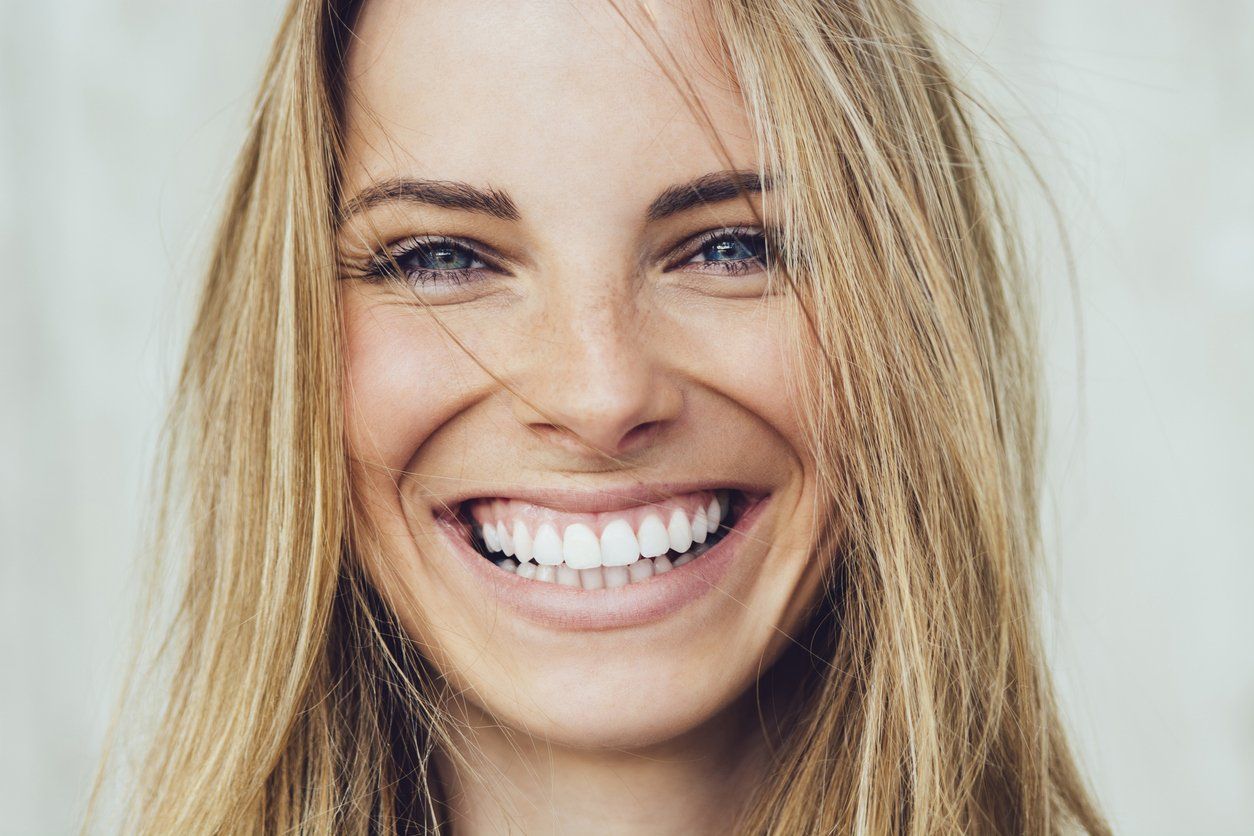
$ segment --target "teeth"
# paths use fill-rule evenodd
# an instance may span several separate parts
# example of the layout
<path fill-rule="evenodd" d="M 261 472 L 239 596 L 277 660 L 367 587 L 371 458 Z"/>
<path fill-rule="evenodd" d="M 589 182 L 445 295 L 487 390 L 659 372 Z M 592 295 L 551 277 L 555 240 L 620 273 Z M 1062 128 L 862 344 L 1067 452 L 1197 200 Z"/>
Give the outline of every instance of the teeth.
<path fill-rule="evenodd" d="M 681 510 L 676 510 L 672 515 L 667 528 L 670 550 L 679 553 L 687 552 L 692 545 L 692 528 L 687 514 Z"/>
<path fill-rule="evenodd" d="M 616 520 L 609 523 L 602 532 L 600 539 L 600 554 L 602 566 L 623 566 L 635 563 L 640 557 L 640 545 L 635 533 L 625 520 Z"/>
<path fill-rule="evenodd" d="M 559 585 L 575 587 L 579 587 L 581 584 L 580 572 L 569 566 L 564 565 L 556 567 L 556 581 Z"/>
<path fill-rule="evenodd" d="M 574 569 L 587 569 L 600 566 L 602 562 L 602 554 L 599 541 L 595 533 L 588 526 L 576 523 L 566 527 L 563 537 L 562 546 L 562 554 L 566 565 Z"/>
<path fill-rule="evenodd" d="M 698 547 L 692 551 L 678 556 L 673 561 L 664 556 L 640 559 L 627 566 L 600 567 L 577 569 L 563 563 L 555 565 L 528 563 L 519 564 L 509 558 L 496 563 L 500 569 L 515 573 L 522 578 L 587 590 L 613 589 L 644 581 L 687 564 L 705 551 L 705 547 Z"/>
<path fill-rule="evenodd" d="M 626 586 L 630 581 L 629 570 L 625 567 L 607 567 L 602 570 L 604 577 L 604 581 L 606 589 L 620 588 Z"/>
<path fill-rule="evenodd" d="M 706 539 L 708 531 L 708 512 L 706 508 L 702 508 L 697 511 L 693 518 L 692 527 L 692 540 L 696 543 L 704 543 Z"/>
<path fill-rule="evenodd" d="M 488 524 L 483 526 L 481 530 L 481 535 L 488 550 L 494 552 L 501 551 L 501 545 L 497 536 L 497 530 L 495 525 Z"/>
<path fill-rule="evenodd" d="M 614 513 L 562 515 L 506 500 L 487 501 L 475 511 L 476 525 L 486 553 L 503 559 L 497 565 L 524 578 L 589 589 L 615 588 L 642 581 L 682 566 L 709 549 L 729 513 L 732 492 L 722 490 L 703 494 L 704 503 L 688 498 Z"/>
<path fill-rule="evenodd" d="M 650 514 L 642 521 L 637 535 L 639 540 L 641 556 L 651 558 L 663 555 L 670 549 L 670 539 L 667 530 L 659 516 L 655 514 Z"/>
<path fill-rule="evenodd" d="M 512 534 L 512 540 L 515 550 L 516 557 L 520 563 L 525 563 L 532 559 L 532 540 L 524 521 L 519 520 L 515 522 Z"/>
<path fill-rule="evenodd" d="M 544 565 L 553 566 L 563 562 L 563 544 L 554 527 L 548 524 L 542 524 L 537 532 L 533 545 L 533 555 L 536 562 Z"/>
<path fill-rule="evenodd" d="M 655 571 L 653 562 L 649 560 L 641 560 L 631 564 L 628 568 L 629 580 L 633 583 L 647 579 L 653 576 Z"/>

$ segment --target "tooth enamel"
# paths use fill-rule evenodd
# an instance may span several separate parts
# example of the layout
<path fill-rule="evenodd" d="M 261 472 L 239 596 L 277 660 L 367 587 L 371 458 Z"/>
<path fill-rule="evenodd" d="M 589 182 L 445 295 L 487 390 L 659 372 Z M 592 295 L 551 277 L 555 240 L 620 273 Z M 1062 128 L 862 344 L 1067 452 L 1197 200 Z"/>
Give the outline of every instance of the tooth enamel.
<path fill-rule="evenodd" d="M 707 510 L 701 507 L 695 514 L 692 521 L 692 538 L 695 543 L 703 543 L 707 537 L 708 529 L 708 523 Z"/>
<path fill-rule="evenodd" d="M 639 560 L 628 567 L 629 579 L 633 583 L 647 579 L 653 576 L 654 572 L 654 565 L 652 560 Z"/>
<path fill-rule="evenodd" d="M 640 556 L 640 547 L 636 535 L 627 521 L 620 519 L 611 522 L 603 528 L 600 539 L 601 565 L 606 566 L 625 566 L 636 562 Z"/>
<path fill-rule="evenodd" d="M 562 562 L 563 556 L 563 548 L 562 541 L 554 527 L 547 523 L 540 526 L 533 542 L 533 556 L 537 563 L 544 565 L 553 566 Z"/>
<path fill-rule="evenodd" d="M 495 552 L 501 550 L 501 546 L 498 539 L 495 525 L 491 524 L 484 524 L 481 529 L 481 535 L 486 547 L 490 551 Z"/>
<path fill-rule="evenodd" d="M 670 542 L 667 530 L 660 517 L 656 514 L 650 514 L 641 522 L 637 536 L 640 546 L 640 556 L 650 558 L 664 555 L 669 548 Z"/>
<path fill-rule="evenodd" d="M 691 525 L 685 512 L 677 509 L 672 515 L 668 527 L 669 546 L 671 550 L 681 554 L 686 551 L 692 546 L 692 534 Z"/>
<path fill-rule="evenodd" d="M 503 500 L 485 501 L 472 512 L 483 550 L 497 566 L 522 577 L 593 589 L 621 586 L 624 576 L 631 582 L 642 581 L 685 564 L 712 546 L 728 519 L 734 492 L 726 490 L 706 491 L 707 503 L 690 515 L 678 505 L 686 505 L 695 497 L 675 498 L 659 506 L 631 508 L 624 513 L 574 514 L 566 515 L 547 509 L 526 511 L 526 504 Z M 624 569 L 629 571 L 604 573 L 602 569 Z M 525 568 L 536 564 L 550 569 Z"/>
<path fill-rule="evenodd" d="M 601 566 L 602 558 L 600 544 L 596 535 L 589 526 L 577 523 L 566 527 L 563 535 L 562 546 L 562 555 L 566 564 L 573 569 L 586 569 Z"/>
<path fill-rule="evenodd" d="M 514 523 L 512 535 L 512 540 L 517 558 L 520 563 L 524 563 L 532 559 L 532 540 L 524 521 L 519 520 Z"/>
<path fill-rule="evenodd" d="M 605 585 L 603 571 L 601 568 L 584 569 L 579 572 L 582 587 L 586 590 L 596 590 L 603 589 Z"/>
<path fill-rule="evenodd" d="M 630 581 L 629 570 L 625 567 L 606 567 L 602 569 L 604 580 L 604 584 L 606 589 L 620 588 L 626 586 Z"/>

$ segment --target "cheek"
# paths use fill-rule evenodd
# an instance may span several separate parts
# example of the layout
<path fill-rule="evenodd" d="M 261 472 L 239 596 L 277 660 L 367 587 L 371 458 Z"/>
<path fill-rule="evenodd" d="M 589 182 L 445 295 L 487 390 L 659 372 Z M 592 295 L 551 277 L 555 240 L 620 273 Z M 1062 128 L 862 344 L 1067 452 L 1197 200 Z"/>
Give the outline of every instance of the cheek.
<path fill-rule="evenodd" d="M 769 427 L 771 434 L 779 436 L 800 463 L 806 448 L 800 405 L 792 382 L 800 371 L 792 349 L 795 341 L 792 337 L 796 319 L 792 304 L 784 298 L 772 297 L 747 304 L 714 305 L 704 312 L 690 316 L 685 326 L 675 330 L 686 335 L 684 345 L 675 349 L 694 359 L 690 364 L 703 384 L 735 404 L 737 412 L 748 412 Z M 708 411 L 707 417 L 732 416 L 731 410 Z"/>
<path fill-rule="evenodd" d="M 438 428 L 471 403 L 481 371 L 427 313 L 408 305 L 367 300 L 367 291 L 350 288 L 344 292 L 343 312 L 346 355 L 345 388 L 346 432 L 350 454 L 359 461 L 394 469 L 403 469 L 423 442 Z"/>

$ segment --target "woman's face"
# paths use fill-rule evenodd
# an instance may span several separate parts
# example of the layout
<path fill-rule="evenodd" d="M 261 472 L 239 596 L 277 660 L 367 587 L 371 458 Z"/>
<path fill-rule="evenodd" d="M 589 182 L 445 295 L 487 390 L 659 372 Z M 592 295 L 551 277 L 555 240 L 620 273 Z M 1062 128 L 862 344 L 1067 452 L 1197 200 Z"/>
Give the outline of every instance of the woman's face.
<path fill-rule="evenodd" d="M 366 4 L 348 61 L 346 198 L 349 214 L 340 232 L 347 359 L 347 428 L 360 513 L 377 534 L 382 553 L 366 555 L 368 573 L 426 653 L 474 709 L 526 733 L 577 746 L 639 747 L 673 739 L 714 718 L 748 688 L 779 650 L 814 595 L 819 567 L 811 560 L 814 484 L 788 388 L 792 302 L 767 290 L 760 211 L 757 147 L 735 89 L 703 43 L 697 11 L 678 3 L 651 4 L 657 27 L 726 149 L 726 158 L 647 48 L 607 3 L 378 1 Z M 657 50 L 650 21 L 627 15 Z"/>

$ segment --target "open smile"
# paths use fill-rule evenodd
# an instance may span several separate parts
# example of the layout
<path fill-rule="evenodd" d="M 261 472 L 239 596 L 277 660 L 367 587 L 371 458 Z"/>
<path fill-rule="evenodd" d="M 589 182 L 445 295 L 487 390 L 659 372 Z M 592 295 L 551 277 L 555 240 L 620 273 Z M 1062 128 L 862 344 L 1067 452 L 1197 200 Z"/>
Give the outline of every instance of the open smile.
<path fill-rule="evenodd" d="M 612 511 L 571 513 L 516 499 L 476 499 L 463 503 L 462 513 L 472 545 L 480 554 L 501 569 L 527 579 L 592 590 L 627 586 L 682 566 L 712 549 L 733 527 L 746 502 L 741 491 L 724 489 L 697 491 L 674 496 L 661 501 Z"/>
<path fill-rule="evenodd" d="M 525 497 L 483 496 L 459 500 L 437 520 L 466 566 L 496 595 L 524 614 L 547 623 L 588 628 L 618 626 L 658 617 L 698 598 L 718 583 L 765 505 L 769 494 L 745 489 L 713 486 L 661 494 L 662 499 L 588 494 L 542 493 Z"/>

